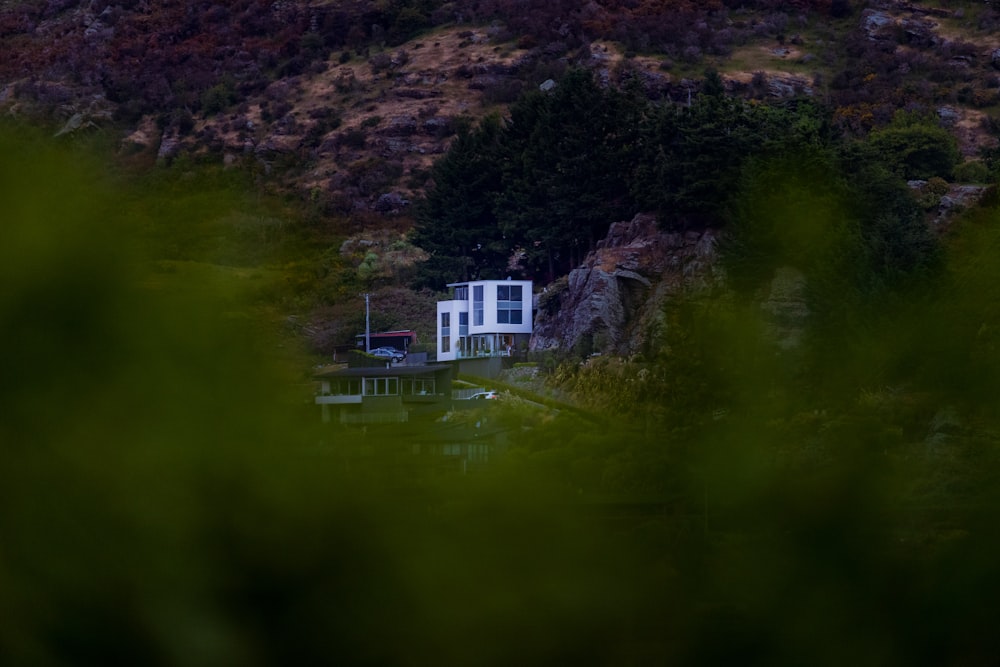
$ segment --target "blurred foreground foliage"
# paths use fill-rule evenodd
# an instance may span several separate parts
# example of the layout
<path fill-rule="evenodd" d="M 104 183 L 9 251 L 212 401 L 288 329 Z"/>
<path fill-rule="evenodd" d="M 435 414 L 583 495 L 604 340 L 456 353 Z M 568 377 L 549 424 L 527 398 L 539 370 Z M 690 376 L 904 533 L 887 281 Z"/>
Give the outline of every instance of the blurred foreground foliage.
<path fill-rule="evenodd" d="M 519 422 L 516 414 L 497 413 L 517 426 L 505 461 L 475 476 L 450 475 L 406 464 L 406 431 L 335 432 L 339 439 L 319 447 L 315 405 L 300 410 L 281 370 L 261 349 L 262 328 L 247 325 L 240 274 L 204 269 L 200 284 L 177 290 L 163 279 L 163 243 L 170 245 L 170 204 L 121 190 L 83 155 L 5 136 L 0 139 L 0 189 L 5 203 L 0 252 L 0 319 L 5 353 L 0 424 L 0 663 L 9 664 L 267 665 L 272 664 L 503 665 L 559 664 L 982 665 L 1000 656 L 992 601 L 997 596 L 996 453 L 998 229 L 995 210 L 970 219 L 952 245 L 940 289 L 847 330 L 853 341 L 824 337 L 825 353 L 793 364 L 759 337 L 759 313 L 734 303 L 683 306 L 667 315 L 669 346 L 644 362 L 589 361 L 597 419 L 561 414 Z M 618 380 L 646 384 L 613 406 L 596 399 L 615 392 Z M 192 204 L 183 214 L 196 223 L 204 211 Z M 139 208 L 149 214 L 145 231 L 131 213 Z M 206 195 L 207 216 L 219 200 Z"/>

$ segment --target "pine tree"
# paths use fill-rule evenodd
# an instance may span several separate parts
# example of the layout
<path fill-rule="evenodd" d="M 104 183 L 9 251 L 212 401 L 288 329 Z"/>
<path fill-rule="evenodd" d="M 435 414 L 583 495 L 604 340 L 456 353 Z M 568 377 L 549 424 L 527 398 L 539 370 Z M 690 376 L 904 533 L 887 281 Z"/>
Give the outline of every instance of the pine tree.
<path fill-rule="evenodd" d="M 500 171 L 497 157 L 500 123 L 497 117 L 487 117 L 474 129 L 461 129 L 447 154 L 434 165 L 431 173 L 434 185 L 416 207 L 416 222 L 411 242 L 429 252 L 430 258 L 422 265 L 419 283 L 441 290 L 448 282 L 500 277 L 504 270 L 508 253 L 493 213 L 493 203 L 500 186 Z"/>

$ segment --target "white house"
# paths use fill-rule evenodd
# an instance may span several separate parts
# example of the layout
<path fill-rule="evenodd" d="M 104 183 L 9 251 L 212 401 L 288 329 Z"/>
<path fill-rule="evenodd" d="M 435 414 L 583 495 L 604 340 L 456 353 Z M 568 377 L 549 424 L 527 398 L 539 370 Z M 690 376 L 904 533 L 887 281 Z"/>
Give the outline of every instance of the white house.
<path fill-rule="evenodd" d="M 532 331 L 532 280 L 481 280 L 449 284 L 452 294 L 452 300 L 437 302 L 437 359 L 441 361 L 481 357 L 506 356 L 528 342 Z"/>

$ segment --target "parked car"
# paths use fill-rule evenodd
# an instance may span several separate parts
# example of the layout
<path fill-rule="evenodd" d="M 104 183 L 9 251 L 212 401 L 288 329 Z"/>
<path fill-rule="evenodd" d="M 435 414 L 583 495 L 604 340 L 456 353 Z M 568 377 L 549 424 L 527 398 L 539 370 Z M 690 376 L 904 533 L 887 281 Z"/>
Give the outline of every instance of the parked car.
<path fill-rule="evenodd" d="M 476 393 L 469 397 L 469 400 L 495 400 L 499 399 L 499 394 L 495 391 L 485 391 Z"/>
<path fill-rule="evenodd" d="M 394 348 L 388 347 L 380 347 L 371 351 L 371 354 L 379 358 L 389 359 L 394 362 L 399 362 L 404 360 L 406 356 L 405 353 L 399 351 Z"/>

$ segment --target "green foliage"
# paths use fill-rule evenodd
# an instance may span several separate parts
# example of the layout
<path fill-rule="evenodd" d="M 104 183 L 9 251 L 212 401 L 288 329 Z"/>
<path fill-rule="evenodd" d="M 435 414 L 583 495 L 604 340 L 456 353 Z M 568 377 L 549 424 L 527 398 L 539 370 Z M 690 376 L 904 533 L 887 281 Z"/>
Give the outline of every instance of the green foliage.
<path fill-rule="evenodd" d="M 841 341 L 855 334 L 863 340 L 871 323 L 901 298 L 914 299 L 940 277 L 942 252 L 938 240 L 924 220 L 922 210 L 906 186 L 882 165 L 868 144 L 850 144 L 837 151 L 822 149 L 776 160 L 750 160 L 744 170 L 727 235 L 720 241 L 720 251 L 733 287 L 747 295 L 768 284 L 778 267 L 793 266 L 806 275 L 813 334 Z"/>
<path fill-rule="evenodd" d="M 783 266 L 794 266 L 808 270 L 827 260 L 832 242 L 842 228 L 849 194 L 835 163 L 835 156 L 830 149 L 804 150 L 797 155 L 777 158 L 751 158 L 745 163 L 736 189 L 736 199 L 730 210 L 731 220 L 726 233 L 719 241 L 719 248 L 732 286 L 744 292 L 750 292 L 771 279 L 776 268 Z"/>
<path fill-rule="evenodd" d="M 691 106 L 662 106 L 653 110 L 643 127 L 642 152 L 633 164 L 634 173 L 630 181 L 631 192 L 642 209 L 657 211 L 663 225 L 680 228 L 690 226 L 719 225 L 724 223 L 745 161 L 751 158 L 796 153 L 825 143 L 827 130 L 820 110 L 808 104 L 787 108 L 771 107 L 717 94 L 707 94 L 698 97 Z"/>
<path fill-rule="evenodd" d="M 506 238 L 516 241 L 525 251 L 524 262 L 530 275 L 544 275 L 550 280 L 575 265 L 606 231 L 610 222 L 633 213 L 625 177 L 625 168 L 640 108 L 637 98 L 614 90 L 600 88 L 588 71 L 570 69 L 551 92 L 531 91 L 512 106 L 503 134 L 503 182 L 496 200 L 496 215 Z"/>
<path fill-rule="evenodd" d="M 977 160 L 968 160 L 957 165 L 954 169 L 954 180 L 961 183 L 966 183 L 985 184 L 991 181 L 989 169 L 983 161 Z"/>
<path fill-rule="evenodd" d="M 874 152 L 878 154 L 905 179 L 928 179 L 935 176 L 950 180 L 959 156 L 956 139 L 949 131 L 939 126 L 933 117 L 897 112 L 891 124 L 883 129 L 872 132 L 868 139 Z"/>
<path fill-rule="evenodd" d="M 543 411 L 526 404 L 497 407 L 508 451 L 486 469 L 453 475 L 414 457 L 415 445 L 430 446 L 443 424 L 403 424 L 379 430 L 319 429 L 316 408 L 274 358 L 275 342 L 247 313 L 239 288 L 221 277 L 242 275 L 205 264 L 186 290 L 168 281 L 194 263 L 161 260 L 168 234 L 149 232 L 232 198 L 194 198 L 191 177 L 124 191 L 85 155 L 52 149 L 35 135 L 1 139 L 0 186 L 6 214 L 0 251 L 0 334 L 7 349 L 0 420 L 0 662 L 7 664 L 430 664 L 442 665 L 687 664 L 837 665 L 859 661 L 893 665 L 980 664 L 997 655 L 994 608 L 1000 543 L 995 537 L 998 461 L 996 396 L 1000 390 L 1000 220 L 995 209 L 978 210 L 956 227 L 945 254 L 949 270 L 938 291 L 902 291 L 861 339 L 846 327 L 816 348 L 822 359 L 806 369 L 770 344 L 759 307 L 736 300 L 675 302 L 665 311 L 661 343 L 640 360 L 595 359 L 566 373 L 601 419 L 573 410 Z M 906 202 L 875 171 L 846 182 L 847 202 L 828 194 L 818 200 L 864 233 L 888 211 L 901 218 Z M 780 181 L 760 165 L 751 178 L 755 202 L 769 202 L 766 184 Z M 802 179 L 795 200 L 813 206 Z M 869 214 L 864 209 L 887 196 L 889 205 Z M 475 417 L 491 429 L 493 416 L 484 410 Z M 162 208 L 187 193 L 187 204 Z"/>
<path fill-rule="evenodd" d="M 234 87 L 234 81 L 230 78 L 210 88 L 203 93 L 201 99 L 201 105 L 202 113 L 207 116 L 212 115 L 223 111 L 236 102 L 237 96 Z"/>
<path fill-rule="evenodd" d="M 937 207 L 940 203 L 943 196 L 948 193 L 949 188 L 948 184 L 944 179 L 935 176 L 929 179 L 923 186 L 919 188 L 917 199 L 919 205 L 925 210 L 930 210 Z"/>
<path fill-rule="evenodd" d="M 379 258 L 377 254 L 373 252 L 368 252 L 357 269 L 359 278 L 366 284 L 370 285 L 375 276 L 379 273 L 380 269 L 379 262 Z"/>
<path fill-rule="evenodd" d="M 610 221 L 632 214 L 624 175 L 639 106 L 634 96 L 598 87 L 588 72 L 571 70 L 550 94 L 535 91 L 524 95 L 512 106 L 510 119 L 504 123 L 490 117 L 473 130 L 461 129 L 447 156 L 437 163 L 432 174 L 434 186 L 418 209 L 414 243 L 431 253 L 426 278 L 430 285 L 461 279 L 500 277 L 523 269 L 527 274 L 554 278 L 555 272 L 569 270 L 605 232 Z M 515 254 L 520 258 L 517 263 L 508 261 Z"/>
<path fill-rule="evenodd" d="M 502 277 L 506 263 L 507 247 L 501 234 L 493 208 L 493 200 L 500 188 L 501 174 L 499 166 L 500 134 L 499 118 L 486 118 L 475 130 L 461 127 L 447 155 L 434 164 L 431 175 L 434 185 L 416 207 L 412 243 L 430 253 L 421 270 L 420 283 L 441 290 L 447 283 L 462 280 Z"/>

